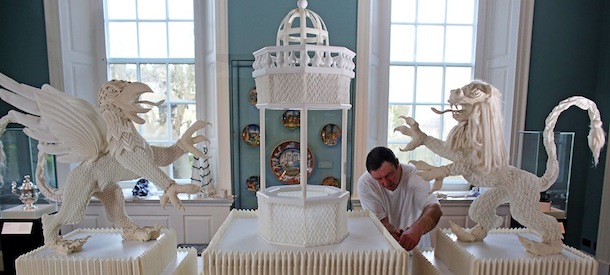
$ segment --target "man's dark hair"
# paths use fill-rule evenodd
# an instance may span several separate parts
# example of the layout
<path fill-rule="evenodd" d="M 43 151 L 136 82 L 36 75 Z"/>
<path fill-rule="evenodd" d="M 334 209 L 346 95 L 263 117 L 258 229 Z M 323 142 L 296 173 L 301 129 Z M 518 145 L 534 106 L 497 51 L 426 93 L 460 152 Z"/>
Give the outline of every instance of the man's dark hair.
<path fill-rule="evenodd" d="M 397 168 L 398 164 L 398 160 L 392 150 L 386 147 L 375 147 L 368 153 L 366 161 L 366 168 L 368 172 L 374 171 L 380 168 L 384 161 L 394 164 Z"/>

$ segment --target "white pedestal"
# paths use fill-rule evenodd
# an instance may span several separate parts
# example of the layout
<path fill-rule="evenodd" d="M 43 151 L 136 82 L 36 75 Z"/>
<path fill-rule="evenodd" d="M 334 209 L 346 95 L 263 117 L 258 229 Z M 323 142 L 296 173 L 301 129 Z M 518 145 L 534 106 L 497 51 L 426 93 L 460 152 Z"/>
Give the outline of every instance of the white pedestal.
<path fill-rule="evenodd" d="M 348 212 L 347 226 L 349 234 L 341 243 L 314 247 L 304 247 L 285 245 L 270 244 L 257 234 L 257 225 L 259 221 L 256 211 L 239 211 L 233 210 L 202 255 L 203 274 L 209 275 L 224 274 L 240 274 L 244 270 L 249 270 L 248 274 L 256 275 L 271 274 L 281 275 L 286 274 L 294 275 L 315 274 L 325 275 L 348 274 L 408 274 L 408 252 L 397 243 L 378 220 L 367 212 Z"/>

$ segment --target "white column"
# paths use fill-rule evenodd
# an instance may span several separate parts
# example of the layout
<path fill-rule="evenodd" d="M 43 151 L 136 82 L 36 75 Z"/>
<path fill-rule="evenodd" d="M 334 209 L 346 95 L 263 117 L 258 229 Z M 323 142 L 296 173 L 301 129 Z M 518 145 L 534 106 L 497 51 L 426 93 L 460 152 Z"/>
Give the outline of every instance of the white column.
<path fill-rule="evenodd" d="M 307 172 L 308 164 L 308 154 L 307 145 L 308 141 L 307 137 L 308 129 L 308 108 L 304 107 L 300 113 L 300 183 L 302 190 L 301 189 L 302 194 L 302 198 L 304 201 L 307 197 L 307 178 L 308 170 Z"/>
<path fill-rule="evenodd" d="M 346 191 L 346 176 L 347 154 L 347 119 L 348 109 L 343 109 L 342 112 L 341 136 L 341 189 L 342 191 Z"/>
<path fill-rule="evenodd" d="M 265 118 L 266 108 L 262 106 L 259 110 L 260 122 L 260 131 L 259 135 L 260 139 L 259 149 L 260 149 L 259 157 L 260 161 L 260 185 L 259 190 L 263 192 L 266 188 L 266 175 L 265 171 L 266 157 L 265 149 L 266 139 L 266 133 Z"/>

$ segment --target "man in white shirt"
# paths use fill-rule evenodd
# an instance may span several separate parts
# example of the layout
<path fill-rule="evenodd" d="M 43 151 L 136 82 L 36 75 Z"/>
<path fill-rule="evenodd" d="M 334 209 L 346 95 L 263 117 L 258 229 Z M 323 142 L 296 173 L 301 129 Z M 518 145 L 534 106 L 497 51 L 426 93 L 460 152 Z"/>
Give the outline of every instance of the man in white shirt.
<path fill-rule="evenodd" d="M 357 187 L 362 207 L 374 213 L 389 232 L 406 250 L 411 251 L 414 247 L 427 248 L 431 247 L 430 237 L 426 233 L 434 229 L 442 215 L 441 207 L 435 195 L 430 193 L 430 184 L 416 174 L 416 169 L 413 165 L 400 163 L 391 150 L 385 147 L 376 147 L 369 152 L 366 161 L 367 171 L 359 178 Z"/>

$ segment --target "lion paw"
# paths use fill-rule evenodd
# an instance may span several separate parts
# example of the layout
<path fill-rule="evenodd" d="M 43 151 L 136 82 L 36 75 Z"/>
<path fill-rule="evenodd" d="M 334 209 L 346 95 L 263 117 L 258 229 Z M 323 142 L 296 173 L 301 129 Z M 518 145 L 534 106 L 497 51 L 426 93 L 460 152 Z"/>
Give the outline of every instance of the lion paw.
<path fill-rule="evenodd" d="M 548 243 L 540 242 L 536 242 L 528 239 L 518 234 L 518 239 L 527 251 L 535 255 L 544 256 L 558 254 L 563 250 L 563 244 L 561 240 L 552 241 Z"/>
<path fill-rule="evenodd" d="M 473 228 L 469 230 L 465 229 L 462 227 L 456 224 L 451 221 L 449 221 L 451 229 L 451 230 L 456 236 L 458 240 L 465 242 L 471 242 L 483 240 L 485 238 L 487 234 L 478 224 Z"/>
<path fill-rule="evenodd" d="M 427 135 L 419 129 L 419 125 L 414 119 L 410 117 L 400 116 L 400 118 L 404 119 L 408 126 L 402 125 L 404 126 L 399 126 L 394 129 L 394 132 L 399 131 L 404 135 L 412 137 L 412 141 L 403 148 L 400 148 L 401 151 L 411 151 L 424 144 L 425 139 L 426 141 Z"/>
<path fill-rule="evenodd" d="M 154 226 L 134 227 L 127 228 L 123 228 L 122 236 L 124 240 L 134 240 L 143 242 L 156 239 L 160 236 L 160 231 L 163 226 L 158 225 Z"/>
<path fill-rule="evenodd" d="M 434 180 L 430 193 L 441 189 L 443 182 L 444 178 L 450 175 L 449 168 L 445 166 L 436 167 L 429 164 L 424 161 L 411 160 L 409 163 L 413 164 L 417 170 L 416 174 L 426 181 Z"/>
<path fill-rule="evenodd" d="M 77 252 L 81 251 L 83 246 L 86 242 L 91 236 L 86 236 L 88 237 L 75 239 L 73 240 L 63 239 L 59 240 L 52 244 L 47 244 L 47 246 L 64 255 L 69 255 L 75 252 Z"/>

